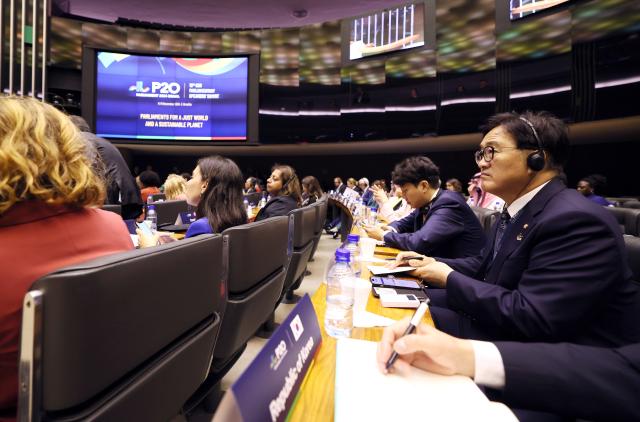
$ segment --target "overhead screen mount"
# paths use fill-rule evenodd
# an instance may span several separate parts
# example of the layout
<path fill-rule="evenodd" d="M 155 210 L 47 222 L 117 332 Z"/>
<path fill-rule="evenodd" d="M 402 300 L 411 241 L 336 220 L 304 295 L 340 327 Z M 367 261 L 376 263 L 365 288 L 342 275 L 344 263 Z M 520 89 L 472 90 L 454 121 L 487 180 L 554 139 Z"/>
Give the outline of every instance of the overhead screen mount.
<path fill-rule="evenodd" d="M 83 61 L 92 61 L 85 69 L 89 82 L 83 84 L 83 99 L 92 101 L 93 109 L 83 108 L 83 114 L 90 113 L 89 119 L 92 123 L 98 136 L 118 141 L 144 143 L 152 142 L 187 143 L 245 143 L 257 140 L 257 55 L 209 56 L 193 56 L 167 53 L 159 54 L 97 49 L 91 49 Z M 91 92 L 85 98 L 85 91 Z"/>
<path fill-rule="evenodd" d="M 343 53 L 343 63 L 348 65 L 349 62 L 389 53 L 428 46 L 431 44 L 428 29 L 432 29 L 430 23 L 429 15 L 426 9 L 435 2 L 423 1 L 390 8 L 343 20 L 342 25 Z"/>
<path fill-rule="evenodd" d="M 567 3 L 572 0 L 509 0 L 509 4 L 510 20 L 515 20 L 541 12 L 551 8 L 557 6 Z"/>

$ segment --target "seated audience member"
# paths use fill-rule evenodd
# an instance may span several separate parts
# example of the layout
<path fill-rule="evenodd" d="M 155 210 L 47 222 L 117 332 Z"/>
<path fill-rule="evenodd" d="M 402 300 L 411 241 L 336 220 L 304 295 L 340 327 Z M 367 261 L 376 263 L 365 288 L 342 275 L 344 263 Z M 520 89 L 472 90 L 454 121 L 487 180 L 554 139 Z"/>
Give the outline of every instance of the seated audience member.
<path fill-rule="evenodd" d="M 257 179 L 254 177 L 251 177 L 247 178 L 244 184 L 244 187 L 243 194 L 247 195 L 248 194 L 257 192 L 256 191 L 256 185 Z"/>
<path fill-rule="evenodd" d="M 360 195 L 362 194 L 362 190 L 358 185 L 357 181 L 353 178 L 349 178 L 347 181 L 347 187 L 355 191 Z"/>
<path fill-rule="evenodd" d="M 94 146 L 103 164 L 104 170 L 104 178 L 106 186 L 106 195 L 105 204 L 121 204 L 121 214 L 123 219 L 135 219 L 143 212 L 143 202 L 135 179 L 132 175 L 124 159 L 118 149 L 110 142 L 95 135 L 91 130 L 87 122 L 81 116 L 69 116 L 71 120 L 80 131 L 83 138 Z"/>
<path fill-rule="evenodd" d="M 140 189 L 141 196 L 144 203 L 148 203 L 148 197 L 151 195 L 160 194 L 161 192 L 159 188 L 161 184 L 160 176 L 155 171 L 151 170 L 145 170 L 135 179 Z"/>
<path fill-rule="evenodd" d="M 474 206 L 479 208 L 483 208 L 500 211 L 504 208 L 504 201 L 500 198 L 482 189 L 482 181 L 480 177 L 481 173 L 476 173 L 469 181 L 468 189 L 469 197 L 466 203 L 470 206 Z"/>
<path fill-rule="evenodd" d="M 247 216 L 243 201 L 243 175 L 236 163 L 230 159 L 219 156 L 209 156 L 200 159 L 192 174 L 192 178 L 186 183 L 186 199 L 188 204 L 196 207 L 196 216 L 197 220 L 190 225 L 185 237 L 187 238 L 207 233 L 220 233 L 227 228 L 247 223 Z"/>
<path fill-rule="evenodd" d="M 527 112 L 522 115 L 515 113 L 503 113 L 491 117 L 482 129 L 484 136 L 475 157 L 482 174 L 483 188 L 505 199 L 506 206 L 483 252 L 477 256 L 464 259 L 427 258 L 409 261 L 409 265 L 419 266 L 414 274 L 434 286 L 444 288 L 431 292 L 432 305 L 431 312 L 437 327 L 456 336 L 488 340 L 567 342 L 597 346 L 616 347 L 640 341 L 640 289 L 631 281 L 632 275 L 627 262 L 625 247 L 619 225 L 611 214 L 554 178 L 562 169 L 568 157 L 569 144 L 566 126 L 562 121 L 546 112 Z M 406 253 L 400 253 L 397 262 L 401 262 Z"/>
<path fill-rule="evenodd" d="M 343 193 L 347 186 L 345 185 L 340 177 L 336 177 L 335 176 L 334 181 L 335 192 L 341 194 Z"/>
<path fill-rule="evenodd" d="M 446 182 L 446 189 L 450 191 L 456 192 L 462 195 L 463 195 L 462 186 L 461 182 L 457 179 L 455 178 L 451 178 L 453 179 L 448 179 Z"/>
<path fill-rule="evenodd" d="M 368 207 L 375 206 L 376 203 L 373 197 L 373 192 L 369 186 L 369 180 L 366 178 L 362 178 L 358 181 L 358 185 L 362 191 L 361 196 L 363 205 Z"/>
<path fill-rule="evenodd" d="M 389 197 L 382 188 L 373 187 L 374 199 L 378 205 L 378 214 L 389 223 L 399 220 L 405 217 L 413 211 L 410 205 L 406 202 L 402 196 L 402 190 L 400 186 L 394 184 L 392 185 L 393 191 L 393 196 Z"/>
<path fill-rule="evenodd" d="M 595 174 L 583 178 L 579 181 L 577 186 L 577 190 L 588 199 L 600 205 L 605 206 L 615 206 L 603 197 L 596 194 L 596 190 L 600 191 L 606 187 L 606 179 L 603 175 Z"/>
<path fill-rule="evenodd" d="M 395 166 L 392 176 L 393 183 L 400 186 L 407 203 L 415 209 L 411 214 L 382 228 L 368 226 L 364 227 L 370 237 L 384 241 L 387 245 L 401 249 L 450 258 L 474 256 L 484 247 L 485 235 L 476 216 L 461 196 L 453 192 L 440 189 L 439 169 L 429 158 L 422 156 L 409 157 Z"/>
<path fill-rule="evenodd" d="M 167 178 L 164 184 L 164 193 L 167 200 L 186 200 L 186 196 L 185 192 L 186 186 L 187 181 L 181 176 L 176 174 L 170 174 Z"/>
<path fill-rule="evenodd" d="M 605 421 L 618 420 L 640 420 L 640 407 L 637 402 L 640 389 L 640 342 L 617 348 L 604 348 L 564 343 L 550 344 L 546 343 L 488 342 L 459 339 L 448 335 L 426 324 L 419 324 L 416 333 L 402 337 L 410 320 L 404 319 L 385 329 L 377 353 L 377 366 L 382 373 L 387 373 L 386 363 L 394 350 L 400 355 L 390 370 L 402 372 L 410 365 L 432 372 L 444 375 L 461 375 L 473 378 L 476 383 L 486 387 L 489 397 L 503 402 L 512 408 L 518 417 L 523 412 L 519 409 L 556 414 L 569 419 Z"/>
<path fill-rule="evenodd" d="M 302 206 L 310 205 L 314 203 L 322 197 L 323 193 L 318 180 L 313 176 L 307 176 L 302 179 L 302 187 L 303 191 L 302 196 Z"/>
<path fill-rule="evenodd" d="M 0 246 L 0 261 L 3 265 L 0 280 L 0 415 L 14 418 L 18 395 L 18 355 L 23 298 L 32 284 L 46 274 L 63 267 L 102 256 L 132 249 L 133 245 L 127 229 L 119 215 L 96 208 L 103 204 L 106 190 L 103 182 L 93 170 L 89 152 L 90 146 L 67 116 L 51 106 L 29 97 L 0 97 Z"/>
<path fill-rule="evenodd" d="M 267 181 L 267 190 L 270 196 L 269 200 L 266 204 L 258 213 L 255 219 L 257 221 L 276 216 L 287 215 L 290 211 L 299 207 L 301 203 L 301 192 L 300 183 L 294 169 L 287 165 L 275 165 L 272 169 L 271 175 Z"/>

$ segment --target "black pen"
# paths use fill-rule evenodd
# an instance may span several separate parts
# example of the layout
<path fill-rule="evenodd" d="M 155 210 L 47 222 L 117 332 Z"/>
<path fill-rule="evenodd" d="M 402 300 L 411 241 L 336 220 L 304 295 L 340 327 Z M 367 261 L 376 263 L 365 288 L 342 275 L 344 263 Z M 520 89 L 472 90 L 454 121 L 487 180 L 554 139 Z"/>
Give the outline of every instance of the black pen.
<path fill-rule="evenodd" d="M 416 310 L 407 328 L 401 337 L 408 335 L 413 333 L 419 324 L 428 308 L 429 299 L 428 298 L 423 302 L 422 302 Z M 393 352 L 386 364 L 384 369 L 388 370 L 395 362 L 399 356 L 397 352 L 393 350 Z"/>
<path fill-rule="evenodd" d="M 421 256 L 407 256 L 409 257 L 404 257 L 403 256 L 402 261 L 406 261 L 414 259 L 417 260 L 422 260 L 425 258 Z M 391 261 L 395 261 L 398 259 L 394 258 L 388 258 L 384 260 Z"/>

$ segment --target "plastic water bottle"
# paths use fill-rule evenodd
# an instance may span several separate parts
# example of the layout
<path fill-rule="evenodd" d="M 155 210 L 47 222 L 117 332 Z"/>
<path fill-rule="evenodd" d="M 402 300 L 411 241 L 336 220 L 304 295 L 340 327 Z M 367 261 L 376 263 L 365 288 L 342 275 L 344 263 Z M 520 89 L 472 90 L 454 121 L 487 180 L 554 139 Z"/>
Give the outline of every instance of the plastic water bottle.
<path fill-rule="evenodd" d="M 148 205 L 147 207 L 146 220 L 148 225 L 152 232 L 155 232 L 157 229 L 157 216 L 156 212 L 155 205 Z"/>
<path fill-rule="evenodd" d="M 245 198 L 243 201 L 244 206 L 247 214 L 247 217 L 250 217 L 252 213 L 252 208 L 249 203 L 248 199 Z"/>
<path fill-rule="evenodd" d="M 359 254 L 359 248 L 358 244 L 360 236 L 356 234 L 349 234 L 347 237 L 347 243 L 345 246 L 346 249 L 350 251 L 350 263 L 353 273 L 356 277 L 360 275 L 361 272 Z"/>
<path fill-rule="evenodd" d="M 261 199 L 260 200 L 259 204 L 259 208 L 263 208 L 266 205 L 267 201 L 266 197 L 266 193 L 263 193 L 263 195 Z"/>
<path fill-rule="evenodd" d="M 375 225 L 375 224 L 377 220 L 377 208 L 375 207 L 371 207 L 369 216 L 369 220 L 371 225 Z"/>
<path fill-rule="evenodd" d="M 327 334 L 333 337 L 350 337 L 353 326 L 354 287 L 353 282 L 354 276 L 349 263 L 350 259 L 350 252 L 348 249 L 338 248 L 335 254 L 335 264 L 330 268 L 327 278 L 327 290 L 325 320 L 325 330 Z"/>

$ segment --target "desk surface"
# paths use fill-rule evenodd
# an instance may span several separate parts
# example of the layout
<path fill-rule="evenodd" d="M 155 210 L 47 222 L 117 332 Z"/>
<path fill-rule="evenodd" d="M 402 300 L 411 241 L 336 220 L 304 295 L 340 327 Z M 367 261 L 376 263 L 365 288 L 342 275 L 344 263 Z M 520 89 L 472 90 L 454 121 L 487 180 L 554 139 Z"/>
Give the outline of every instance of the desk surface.
<path fill-rule="evenodd" d="M 296 400 L 288 417 L 287 421 L 333 421 L 334 413 L 335 372 L 336 354 L 336 340 L 325 333 L 324 328 L 324 317 L 326 306 L 326 285 L 322 284 L 314 294 L 311 299 L 317 315 L 322 337 L 322 343 L 302 384 Z M 413 315 L 414 310 L 410 309 L 386 308 L 382 307 L 379 300 L 375 298 L 370 294 L 366 309 L 368 311 L 397 320 Z M 379 341 L 383 331 L 383 327 L 373 328 L 354 328 L 351 337 L 357 339 Z M 385 256 L 398 253 L 397 249 L 377 247 L 375 252 L 386 252 Z M 368 279 L 371 273 L 364 267 L 360 277 Z M 433 325 L 430 313 L 426 313 L 423 322 Z"/>

